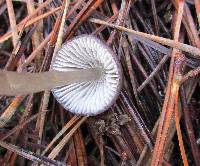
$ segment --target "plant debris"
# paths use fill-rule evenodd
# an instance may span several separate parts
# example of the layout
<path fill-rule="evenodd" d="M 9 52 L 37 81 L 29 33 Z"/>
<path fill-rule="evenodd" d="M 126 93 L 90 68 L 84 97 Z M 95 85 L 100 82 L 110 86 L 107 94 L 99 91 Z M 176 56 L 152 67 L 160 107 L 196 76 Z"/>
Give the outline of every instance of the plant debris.
<path fill-rule="evenodd" d="M 58 103 L 50 91 L 46 90 L 38 93 L 12 96 L 0 96 L 0 165 L 35 165 L 40 164 L 47 165 L 98 166 L 96 165 L 123 166 L 150 166 L 167 165 L 171 166 L 182 165 L 193 165 L 198 166 L 200 162 L 200 122 L 200 82 L 199 78 L 200 68 L 200 40 L 199 36 L 200 16 L 200 0 L 137 0 L 33 0 L 0 0 L 0 66 L 1 70 L 22 73 L 39 73 L 49 71 L 51 64 L 62 44 L 77 36 L 85 34 L 93 35 L 105 43 L 116 55 L 122 67 L 123 84 L 117 100 L 107 111 L 98 115 L 89 117 L 72 114 Z M 25 84 L 30 85 L 30 80 L 19 80 Z"/>

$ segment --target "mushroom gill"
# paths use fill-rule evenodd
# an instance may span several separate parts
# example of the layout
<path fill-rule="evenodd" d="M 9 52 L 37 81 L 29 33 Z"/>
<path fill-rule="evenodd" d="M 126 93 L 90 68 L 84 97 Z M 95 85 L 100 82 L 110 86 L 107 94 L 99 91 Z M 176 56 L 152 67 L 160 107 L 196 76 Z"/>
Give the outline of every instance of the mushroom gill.
<path fill-rule="evenodd" d="M 79 83 L 75 83 L 68 85 L 52 89 L 52 92 L 55 97 L 63 106 L 63 107 L 71 112 L 78 114 L 87 115 L 95 115 L 100 113 L 104 111 L 110 107 L 116 99 L 120 90 L 121 86 L 122 79 L 121 72 L 121 67 L 113 51 L 105 44 L 97 38 L 91 35 L 81 35 L 73 39 L 62 45 L 61 49 L 58 51 L 57 55 L 53 61 L 51 68 L 51 70 L 63 71 L 74 71 L 82 69 L 97 68 L 101 69 L 101 75 L 98 79 Z"/>

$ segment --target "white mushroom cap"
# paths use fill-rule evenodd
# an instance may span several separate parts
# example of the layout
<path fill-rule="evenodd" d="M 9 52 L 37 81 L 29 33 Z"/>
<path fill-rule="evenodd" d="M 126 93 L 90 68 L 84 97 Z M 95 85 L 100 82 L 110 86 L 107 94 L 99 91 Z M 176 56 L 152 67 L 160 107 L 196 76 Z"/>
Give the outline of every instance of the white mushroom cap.
<path fill-rule="evenodd" d="M 73 113 L 85 115 L 95 115 L 100 113 L 104 111 L 110 107 L 116 99 L 120 90 L 121 86 L 122 79 L 121 74 L 121 68 L 117 60 L 115 55 L 111 49 L 105 44 L 97 38 L 91 35 L 81 35 L 62 45 L 62 48 L 58 52 L 56 57 L 53 62 L 51 69 L 59 71 L 74 71 L 79 69 L 96 68 L 102 68 L 103 73 L 100 79 L 98 80 L 79 83 L 75 83 L 62 87 L 58 87 L 52 90 L 53 95 L 54 95 L 58 102 L 62 104 L 64 108 L 68 110 Z"/>

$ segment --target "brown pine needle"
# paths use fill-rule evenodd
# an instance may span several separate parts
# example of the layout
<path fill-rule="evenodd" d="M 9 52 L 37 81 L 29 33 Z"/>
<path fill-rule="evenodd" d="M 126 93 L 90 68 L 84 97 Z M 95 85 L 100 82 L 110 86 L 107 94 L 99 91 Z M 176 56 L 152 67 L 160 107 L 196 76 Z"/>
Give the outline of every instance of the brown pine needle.
<path fill-rule="evenodd" d="M 189 166 L 185 150 L 182 136 L 180 125 L 179 118 L 180 120 L 179 113 L 179 102 L 178 97 L 179 93 L 178 92 L 176 97 L 175 101 L 176 99 L 175 106 L 175 124 L 177 132 L 178 140 L 181 153 L 182 161 L 183 159 L 184 166 Z"/>
<path fill-rule="evenodd" d="M 163 106 L 161 116 L 162 117 L 159 123 L 159 126 L 157 134 L 156 141 L 154 148 L 151 164 L 151 166 L 157 166 L 163 162 L 163 151 L 167 135 L 168 130 L 173 112 L 174 112 L 174 102 L 175 96 L 178 92 L 180 86 L 181 85 L 177 83 L 176 75 L 178 74 L 177 71 L 175 73 L 175 58 L 177 59 L 179 58 L 181 54 L 178 54 L 176 49 L 173 49 L 171 59 L 169 74 L 167 89 Z M 178 42 L 180 30 L 180 28 L 182 20 L 184 5 L 184 1 L 179 1 L 179 8 L 178 6 L 177 16 L 175 24 L 174 33 L 174 41 Z"/>
<path fill-rule="evenodd" d="M 190 78 L 197 76 L 200 72 L 200 67 L 198 67 L 195 69 L 190 71 L 184 75 L 182 79 L 182 83 L 183 83 L 189 79 Z"/>
<path fill-rule="evenodd" d="M 42 153 L 42 155 L 45 155 L 46 153 L 52 146 L 65 132 L 74 124 L 80 119 L 80 116 L 76 116 L 76 115 L 68 122 L 67 123 L 60 131 L 53 139 L 45 149 Z"/>
<path fill-rule="evenodd" d="M 0 141 L 0 146 L 4 148 L 21 156 L 32 161 L 37 163 L 42 164 L 49 166 L 56 165 L 65 166 L 67 165 L 62 162 L 58 161 L 49 159 L 48 158 L 44 156 L 40 156 L 36 154 L 32 153 L 34 152 L 28 151 L 26 150 L 18 147 L 14 145 L 6 143 L 2 141 Z"/>
<path fill-rule="evenodd" d="M 178 49 L 185 52 L 190 53 L 198 58 L 200 57 L 200 49 L 187 44 L 181 43 L 180 42 L 165 38 L 149 34 L 142 32 L 136 31 L 132 29 L 127 28 L 122 26 L 119 26 L 114 24 L 108 23 L 104 21 L 99 19 L 91 18 L 90 21 L 97 24 L 106 25 L 110 27 L 115 28 L 119 30 L 123 31 L 136 35 L 141 36 L 147 38 L 151 40 L 167 46 Z"/>
<path fill-rule="evenodd" d="M 141 92 L 148 83 L 153 80 L 154 77 L 162 67 L 168 59 L 169 59 L 170 55 L 165 55 L 153 71 L 146 79 L 137 89 L 138 92 Z"/>
<path fill-rule="evenodd" d="M 44 111 L 40 112 L 32 116 L 27 120 L 21 124 L 19 124 L 19 125 L 15 127 L 4 136 L 1 140 L 4 140 L 16 132 L 21 130 L 21 128 L 22 130 L 24 126 L 32 121 L 42 114 L 47 112 L 49 111 Z"/>
<path fill-rule="evenodd" d="M 74 133 L 80 126 L 82 123 L 86 121 L 87 117 L 83 117 L 69 132 L 59 143 L 51 152 L 48 156 L 48 158 L 53 159 L 55 158 L 66 144 Z"/>
<path fill-rule="evenodd" d="M 200 0 L 194 0 L 196 10 L 196 14 L 198 19 L 199 27 L 200 25 Z"/>
<path fill-rule="evenodd" d="M 57 8 L 51 10 L 32 19 L 26 22 L 25 26 L 23 23 L 23 22 L 20 23 L 16 26 L 18 27 L 17 30 L 20 31 L 25 27 L 26 28 L 43 19 L 61 10 L 61 7 L 57 7 Z M 11 32 L 7 32 L 7 33 L 0 37 L 0 43 L 5 42 L 3 41 L 10 39 L 8 38 L 12 37 L 12 33 Z"/>
<path fill-rule="evenodd" d="M 11 29 L 12 33 L 13 44 L 14 48 L 16 48 L 19 38 L 17 30 L 16 20 L 14 11 L 13 7 L 12 0 L 6 0 L 8 12 L 10 24 Z"/>
<path fill-rule="evenodd" d="M 69 4 L 69 0 L 66 0 L 64 4 L 64 9 L 61 22 L 60 27 L 58 34 L 57 40 L 56 43 L 54 50 L 53 57 L 52 59 L 54 59 L 57 52 L 60 47 L 61 47 L 62 43 L 63 34 L 64 30 L 65 20 L 68 9 Z"/>
<path fill-rule="evenodd" d="M 39 52 L 44 49 L 47 44 L 50 40 L 51 36 L 52 33 L 50 33 L 41 43 L 29 56 L 20 67 L 21 68 L 23 68 L 30 64 L 33 60 L 38 54 L 38 52 Z"/>
<path fill-rule="evenodd" d="M 3 113 L 0 118 L 0 128 L 4 127 L 6 124 L 12 117 L 16 111 L 18 106 L 19 106 L 25 97 L 23 96 L 16 96 L 13 100 L 12 102 L 8 107 Z"/>

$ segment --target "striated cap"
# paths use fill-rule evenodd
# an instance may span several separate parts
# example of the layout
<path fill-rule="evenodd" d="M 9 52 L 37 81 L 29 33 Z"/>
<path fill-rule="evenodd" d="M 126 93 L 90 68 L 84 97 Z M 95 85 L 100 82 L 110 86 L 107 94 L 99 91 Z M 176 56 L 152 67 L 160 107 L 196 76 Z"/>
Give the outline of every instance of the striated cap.
<path fill-rule="evenodd" d="M 75 83 L 61 87 L 59 87 L 52 89 L 52 93 L 60 104 L 62 104 L 65 109 L 71 112 L 76 114 L 87 115 L 95 115 L 103 112 L 109 108 L 113 104 L 117 97 L 121 88 L 122 80 L 121 67 L 114 53 L 107 45 L 97 38 L 91 35 L 81 35 L 73 39 L 62 45 L 62 48 L 58 51 L 57 55 L 53 61 L 51 68 L 52 70 L 63 71 L 73 71 L 82 69 L 95 68 L 100 68 L 102 72 L 101 76 L 98 80 L 88 81 L 83 82 L 79 83 Z"/>

